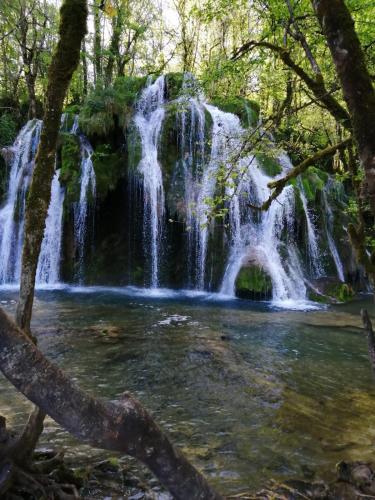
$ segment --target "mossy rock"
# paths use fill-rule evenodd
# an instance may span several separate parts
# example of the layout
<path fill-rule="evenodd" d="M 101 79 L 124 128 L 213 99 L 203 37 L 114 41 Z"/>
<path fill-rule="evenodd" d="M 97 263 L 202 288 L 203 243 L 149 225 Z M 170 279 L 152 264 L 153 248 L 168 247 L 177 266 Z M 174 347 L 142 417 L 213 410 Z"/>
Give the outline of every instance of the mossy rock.
<path fill-rule="evenodd" d="M 346 302 L 352 299 L 354 299 L 353 298 L 355 294 L 350 284 L 344 283 L 341 283 L 333 285 L 327 287 L 326 293 L 330 296 L 335 298 L 340 302 Z"/>
<path fill-rule="evenodd" d="M 274 177 L 282 172 L 282 168 L 280 164 L 277 159 L 273 157 L 262 152 L 256 153 L 256 159 L 259 166 L 264 173 L 265 174 L 270 177 Z"/>
<path fill-rule="evenodd" d="M 242 125 L 246 128 L 250 127 L 254 127 L 258 123 L 260 110 L 258 103 L 242 97 L 226 97 L 214 96 L 211 100 L 212 104 L 216 106 L 223 111 L 237 115 L 240 119 Z"/>
<path fill-rule="evenodd" d="M 170 101 L 178 98 L 182 93 L 182 89 L 184 78 L 184 74 L 176 72 L 174 73 L 169 73 L 165 75 L 166 89 L 167 97 Z"/>
<path fill-rule="evenodd" d="M 91 92 L 87 97 L 80 113 L 79 124 L 82 131 L 87 135 L 91 137 L 95 135 L 102 137 L 107 137 L 115 130 L 117 125 L 124 127 L 130 122 L 134 112 L 134 105 L 141 90 L 146 84 L 146 77 L 127 77 L 123 76 L 116 79 L 113 85 L 106 87 L 100 85 Z"/>
<path fill-rule="evenodd" d="M 97 197 L 103 199 L 111 191 L 115 189 L 119 181 L 125 175 L 125 157 L 118 151 L 112 151 L 111 147 L 105 143 L 97 147 L 92 155 L 92 159 L 96 177 L 96 183 Z"/>
<path fill-rule="evenodd" d="M 142 158 L 142 142 L 140 134 L 137 127 L 134 122 L 131 122 L 127 129 L 126 135 L 128 158 L 128 168 L 129 172 L 134 172 L 137 168 Z"/>
<path fill-rule="evenodd" d="M 177 116 L 175 115 L 183 108 L 179 108 L 178 103 L 174 102 L 166 106 L 165 115 L 161 130 L 159 152 L 159 160 L 162 168 L 164 187 L 167 192 L 169 187 L 174 172 L 175 166 L 179 159 L 180 155 L 179 149 Z"/>
<path fill-rule="evenodd" d="M 314 288 L 309 288 L 308 295 L 309 299 L 318 302 L 332 304 L 340 302 L 347 302 L 353 299 L 355 295 L 355 293 L 351 285 L 347 283 L 340 282 L 336 279 L 330 278 L 321 278 L 314 283 Z"/>
<path fill-rule="evenodd" d="M 60 182 L 66 189 L 66 202 L 72 202 L 77 201 L 79 197 L 79 183 L 81 159 L 79 138 L 75 135 L 67 133 L 59 133 L 59 141 L 58 148 L 60 152 Z"/>
<path fill-rule="evenodd" d="M 236 296 L 240 298 L 256 300 L 263 300 L 272 298 L 272 281 L 269 275 L 262 267 L 254 265 L 241 268 L 236 280 L 235 284 Z"/>
<path fill-rule="evenodd" d="M 318 191 L 322 191 L 328 179 L 328 174 L 319 169 L 315 167 L 309 167 L 306 172 L 301 175 L 301 180 L 302 184 L 306 197 L 310 201 L 315 201 L 316 197 Z"/>

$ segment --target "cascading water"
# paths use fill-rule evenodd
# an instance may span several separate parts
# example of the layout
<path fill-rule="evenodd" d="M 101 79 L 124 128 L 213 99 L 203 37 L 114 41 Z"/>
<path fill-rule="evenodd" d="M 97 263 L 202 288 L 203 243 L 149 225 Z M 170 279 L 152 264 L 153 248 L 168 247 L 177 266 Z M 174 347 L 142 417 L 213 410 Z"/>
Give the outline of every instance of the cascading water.
<path fill-rule="evenodd" d="M 96 179 L 95 172 L 92 160 L 93 148 L 87 139 L 83 134 L 79 134 L 80 147 L 81 153 L 80 180 L 80 194 L 79 201 L 74 208 L 74 229 L 75 241 L 78 257 L 78 266 L 77 277 L 80 283 L 83 281 L 84 259 L 88 218 L 89 204 L 89 198 L 96 199 Z M 75 119 L 73 126 L 72 132 L 78 133 L 78 126 Z"/>
<path fill-rule="evenodd" d="M 259 206 L 269 197 L 270 191 L 267 186 L 271 179 L 261 171 L 254 157 L 248 157 L 241 160 L 240 167 L 243 174 L 230 202 L 230 225 L 232 229 L 231 247 L 227 266 L 224 275 L 220 292 L 225 295 L 235 296 L 235 280 L 243 264 L 251 262 L 266 270 L 272 281 L 273 301 L 298 300 L 306 300 L 306 288 L 294 241 L 293 224 L 295 213 L 294 192 L 291 186 L 284 189 L 278 200 L 273 202 L 268 210 L 257 215 L 255 219 L 248 207 L 249 202 L 255 206 Z M 282 241 L 282 234 L 285 227 L 287 231 L 287 246 Z"/>
<path fill-rule="evenodd" d="M 41 120 L 31 120 L 21 130 L 12 148 L 13 152 L 13 159 L 11 164 L 7 196 L 4 204 L 0 211 L 0 284 L 15 283 L 19 280 L 24 226 L 24 220 L 27 191 L 31 180 L 35 156 L 39 140 L 42 124 Z"/>
<path fill-rule="evenodd" d="M 179 103 L 182 107 L 178 117 L 180 158 L 179 162 L 182 166 L 182 170 L 184 181 L 184 191 L 185 221 L 188 243 L 187 256 L 188 254 L 188 267 L 189 287 L 193 284 L 196 279 L 196 268 L 198 240 L 200 230 L 198 221 L 195 215 L 199 192 L 199 188 L 205 159 L 205 112 L 204 107 L 198 99 L 193 97 L 183 97 L 179 99 Z"/>
<path fill-rule="evenodd" d="M 52 182 L 51 191 L 51 200 L 46 221 L 46 225 L 39 260 L 37 271 L 37 284 L 55 284 L 59 282 L 60 272 L 61 251 L 62 241 L 62 229 L 63 207 L 65 194 L 65 190 L 61 186 L 59 180 L 59 169 L 55 174 Z"/>
<path fill-rule="evenodd" d="M 333 224 L 334 218 L 332 210 L 327 198 L 326 189 L 324 189 L 322 198 L 324 206 L 324 210 L 326 217 L 326 232 L 328 244 L 337 272 L 340 281 L 345 282 L 344 270 L 343 266 L 336 244 L 332 235 L 333 231 Z"/>
<path fill-rule="evenodd" d="M 197 215 L 196 222 L 197 244 L 197 288 L 203 290 L 205 286 L 206 260 L 207 253 L 209 213 L 210 209 L 209 200 L 213 198 L 217 182 L 217 174 L 220 166 L 224 165 L 230 154 L 233 154 L 238 146 L 241 130 L 239 118 L 232 114 L 223 112 L 214 106 L 206 104 L 205 106 L 212 118 L 213 121 L 210 160 L 203 173 L 198 194 L 196 211 Z"/>
<path fill-rule="evenodd" d="M 164 76 L 159 76 L 153 84 L 151 80 L 142 92 L 137 104 L 134 121 L 141 138 L 142 148 L 142 157 L 138 166 L 138 171 L 142 177 L 144 196 L 144 231 L 146 246 L 146 250 L 151 262 L 151 273 L 150 284 L 151 288 L 157 288 L 159 284 L 159 266 L 164 210 L 164 193 L 162 173 L 158 158 L 158 146 L 162 124 L 165 115 L 164 104 L 165 82 Z"/>
<path fill-rule="evenodd" d="M 321 261 L 318 241 L 317 237 L 314 223 L 309 210 L 307 201 L 303 187 L 301 182 L 299 182 L 299 191 L 306 219 L 308 242 L 308 253 L 310 262 L 312 277 L 317 278 L 323 276 L 323 270 L 321 265 Z"/>
<path fill-rule="evenodd" d="M 184 162 L 186 225 L 189 229 L 189 276 L 192 275 L 192 256 L 195 255 L 195 288 L 203 291 L 206 287 L 206 265 L 208 246 L 210 201 L 215 195 L 217 187 L 217 177 L 222 167 L 227 171 L 231 169 L 242 173 L 232 182 L 230 175 L 226 188 L 226 196 L 229 200 L 228 204 L 230 243 L 229 254 L 220 291 L 222 295 L 235 296 L 235 282 L 241 267 L 250 261 L 254 262 L 265 270 L 271 278 L 274 301 L 289 300 L 306 300 L 306 289 L 301 257 L 296 247 L 294 231 L 295 207 L 295 193 L 293 187 L 287 187 L 267 212 L 254 213 L 248 205 L 261 205 L 270 195 L 268 184 L 272 179 L 263 173 L 252 155 L 241 159 L 241 154 L 245 133 L 237 116 L 220 110 L 216 107 L 187 96 L 178 99 L 183 108 L 180 117 L 180 135 L 181 157 Z M 206 108 L 212 118 L 211 150 L 208 162 L 201 161 L 199 176 L 194 173 L 193 167 L 199 154 L 192 144 L 201 144 L 204 152 L 204 112 Z M 316 232 L 307 206 L 307 202 L 302 192 L 302 202 L 306 217 L 309 246 L 309 257 L 317 276 L 321 272 Z M 283 175 L 293 166 L 285 153 L 280 153 L 278 159 Z"/>
<path fill-rule="evenodd" d="M 0 284 L 18 283 L 20 277 L 26 197 L 31 181 L 36 151 L 39 143 L 42 121 L 38 120 L 31 120 L 23 127 L 12 147 L 13 153 L 8 184 L 8 190 L 5 202 L 0 211 Z M 36 284 L 55 284 L 59 282 L 61 254 L 63 208 L 65 193 L 59 182 L 59 171 L 54 174 L 51 189 L 51 198 L 37 271 Z M 80 199 L 75 212 L 75 232 L 78 249 L 80 269 L 83 265 L 84 249 L 84 241 L 87 221 L 88 203 L 89 192 L 95 198 L 95 176 L 91 158 L 93 151 L 86 138 L 80 133 L 81 154 Z M 73 134 L 78 134 L 78 117 L 75 117 L 72 128 L 69 132 Z M 66 131 L 68 122 L 66 114 L 61 117 L 61 130 Z"/>

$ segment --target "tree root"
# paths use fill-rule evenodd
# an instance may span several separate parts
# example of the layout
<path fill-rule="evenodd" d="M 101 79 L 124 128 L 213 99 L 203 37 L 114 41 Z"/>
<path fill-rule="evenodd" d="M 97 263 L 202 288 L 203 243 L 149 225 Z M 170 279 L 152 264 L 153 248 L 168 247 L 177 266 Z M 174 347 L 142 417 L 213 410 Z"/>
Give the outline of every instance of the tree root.
<path fill-rule="evenodd" d="M 58 500 L 72 500 L 80 498 L 79 489 L 81 482 L 75 479 L 71 471 L 71 476 L 76 483 L 68 483 L 60 482 L 54 473 L 58 469 L 54 469 L 49 473 L 41 473 L 25 469 L 13 464 L 8 461 L 6 465 L 6 470 L 11 470 L 11 480 L 4 481 L 4 468 L 5 464 L 2 465 L 0 475 L 0 489 L 1 497 L 5 500 L 15 498 L 24 498 L 25 493 L 29 499 Z"/>

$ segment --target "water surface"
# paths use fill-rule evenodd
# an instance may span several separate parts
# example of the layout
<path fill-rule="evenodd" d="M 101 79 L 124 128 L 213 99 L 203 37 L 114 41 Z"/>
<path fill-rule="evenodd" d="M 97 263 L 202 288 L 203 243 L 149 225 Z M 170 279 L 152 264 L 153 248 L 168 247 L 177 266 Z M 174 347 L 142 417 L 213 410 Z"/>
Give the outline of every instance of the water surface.
<path fill-rule="evenodd" d="M 205 294 L 156 292 L 148 294 L 136 289 L 64 288 L 60 290 L 39 290 L 36 297 L 33 330 L 37 334 L 40 347 L 52 361 L 57 363 L 86 390 L 103 398 L 116 399 L 125 391 L 131 391 L 148 407 L 174 440 L 223 493 L 258 489 L 270 478 L 300 477 L 310 478 L 315 475 L 329 479 L 338 460 L 373 459 L 375 435 L 375 386 L 368 360 L 366 340 L 360 328 L 359 309 L 365 304 L 374 315 L 375 310 L 370 300 L 312 310 L 285 310 L 270 304 L 228 300 Z M 2 377 L 0 383 L 0 408 L 13 425 L 20 425 L 29 405 Z M 49 419 L 42 443 L 66 446 L 74 456 L 106 456 L 105 452 L 83 447 Z M 3 289 L 0 293 L 1 306 L 14 313 L 16 291 Z"/>

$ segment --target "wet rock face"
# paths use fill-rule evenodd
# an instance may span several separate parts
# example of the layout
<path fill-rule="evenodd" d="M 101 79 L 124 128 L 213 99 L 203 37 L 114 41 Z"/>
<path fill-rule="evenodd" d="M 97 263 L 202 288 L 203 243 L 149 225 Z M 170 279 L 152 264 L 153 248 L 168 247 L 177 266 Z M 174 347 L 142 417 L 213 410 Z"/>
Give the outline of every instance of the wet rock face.
<path fill-rule="evenodd" d="M 255 300 L 267 300 L 272 298 L 272 282 L 270 277 L 262 267 L 256 264 L 250 265 L 242 268 L 237 277 L 235 286 L 236 292 L 236 296 L 240 298 Z"/>

